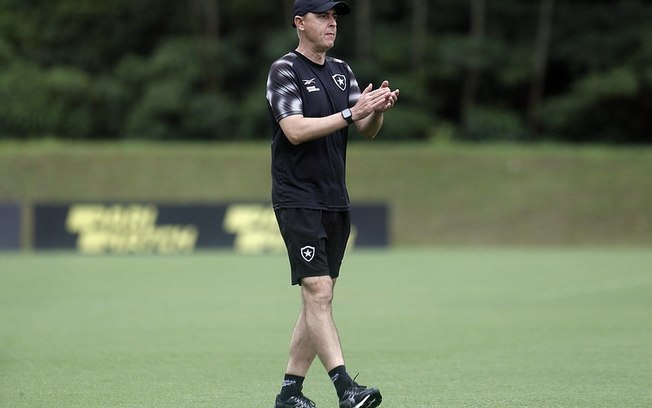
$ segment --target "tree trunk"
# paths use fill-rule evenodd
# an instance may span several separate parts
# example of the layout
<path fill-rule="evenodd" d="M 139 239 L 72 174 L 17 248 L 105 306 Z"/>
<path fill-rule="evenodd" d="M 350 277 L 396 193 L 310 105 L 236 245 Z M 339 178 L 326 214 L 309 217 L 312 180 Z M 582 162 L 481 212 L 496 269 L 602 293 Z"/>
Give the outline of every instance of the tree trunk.
<path fill-rule="evenodd" d="M 293 6 L 294 0 L 282 0 L 282 7 L 284 11 L 283 16 L 283 24 L 287 24 L 291 27 L 292 21 L 293 23 L 293 18 L 294 16 L 292 14 L 293 10 Z M 286 25 L 282 25 L 283 28 Z"/>
<path fill-rule="evenodd" d="M 412 38 L 412 53 L 411 58 L 412 62 L 411 66 L 414 71 L 418 71 L 423 67 L 426 48 L 426 44 L 428 32 L 427 28 L 428 6 L 428 0 L 413 0 Z"/>
<path fill-rule="evenodd" d="M 469 66 L 466 70 L 463 86 L 461 108 L 462 124 L 465 134 L 468 135 L 470 131 L 470 116 L 475 104 L 475 100 L 480 74 L 479 68 Z M 486 14 L 486 0 L 471 0 L 470 19 L 471 17 L 470 34 L 471 41 L 477 45 L 480 45 L 485 36 Z"/>
<path fill-rule="evenodd" d="M 213 38 L 218 38 L 220 29 L 219 20 L 219 0 L 190 0 L 189 3 L 190 17 L 195 34 L 202 37 Z"/>
<path fill-rule="evenodd" d="M 356 55 L 358 59 L 363 60 L 371 57 L 371 45 L 372 29 L 371 24 L 372 12 L 370 0 L 358 0 L 356 3 L 356 8 L 355 12 L 357 29 L 356 32 Z"/>
<path fill-rule="evenodd" d="M 218 72 L 217 63 L 212 57 L 205 52 L 205 41 L 217 41 L 220 36 L 220 25 L 219 0 L 189 0 L 189 12 L 192 26 L 198 43 L 197 50 L 197 56 L 204 68 L 204 80 L 208 88 L 212 91 L 219 91 L 221 87 L 219 80 L 216 74 Z"/>
<path fill-rule="evenodd" d="M 541 0 L 539 12 L 533 60 L 533 69 L 528 100 L 527 117 L 527 121 L 530 132 L 535 136 L 538 134 L 540 122 L 539 113 L 543 98 L 543 94 L 545 86 L 545 75 L 548 62 L 548 55 L 553 22 L 554 0 Z"/>

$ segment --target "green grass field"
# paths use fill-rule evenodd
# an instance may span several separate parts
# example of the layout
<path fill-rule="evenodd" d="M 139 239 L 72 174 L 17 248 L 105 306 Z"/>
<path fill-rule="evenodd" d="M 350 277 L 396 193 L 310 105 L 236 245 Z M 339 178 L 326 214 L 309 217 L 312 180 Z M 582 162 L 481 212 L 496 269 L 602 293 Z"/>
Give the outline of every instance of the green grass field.
<path fill-rule="evenodd" d="M 379 386 L 385 396 L 382 407 L 404 408 L 433 407 L 652 407 L 652 252 L 647 249 L 465 249 L 397 249 L 385 252 L 359 251 L 348 255 L 336 292 L 335 313 L 349 368 L 362 384 Z M 286 259 L 283 255 L 240 256 L 230 252 L 211 252 L 188 256 L 83 256 L 66 253 L 0 253 L 0 406 L 4 408 L 37 407 L 177 407 L 271 408 L 283 375 L 290 332 L 300 303 L 297 288 L 290 287 Z M 333 389 L 321 365 L 314 365 L 303 390 L 321 407 L 337 407 Z"/>

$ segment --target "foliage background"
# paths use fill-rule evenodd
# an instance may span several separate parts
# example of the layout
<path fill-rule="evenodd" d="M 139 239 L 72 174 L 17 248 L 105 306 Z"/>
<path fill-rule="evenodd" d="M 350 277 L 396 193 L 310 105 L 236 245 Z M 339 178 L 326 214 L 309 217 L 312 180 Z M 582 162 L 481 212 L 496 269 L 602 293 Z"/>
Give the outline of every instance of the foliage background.
<path fill-rule="evenodd" d="M 411 0 L 404 3 L 386 0 L 350 0 L 354 14 L 340 18 L 338 43 L 331 54 L 349 61 L 361 82 L 377 83 L 386 78 L 402 91 L 402 99 L 383 131 L 382 139 L 439 139 L 532 141 L 559 140 L 575 142 L 650 143 L 652 120 L 652 3 L 644 0 L 537 0 Z M 259 1 L 255 0 L 114 0 L 106 3 L 89 0 L 0 0 L 0 139 L 57 138 L 103 140 L 147 139 L 162 140 L 241 140 L 270 138 L 264 91 L 267 70 L 272 61 L 295 46 L 297 36 L 290 26 L 292 0 Z"/>

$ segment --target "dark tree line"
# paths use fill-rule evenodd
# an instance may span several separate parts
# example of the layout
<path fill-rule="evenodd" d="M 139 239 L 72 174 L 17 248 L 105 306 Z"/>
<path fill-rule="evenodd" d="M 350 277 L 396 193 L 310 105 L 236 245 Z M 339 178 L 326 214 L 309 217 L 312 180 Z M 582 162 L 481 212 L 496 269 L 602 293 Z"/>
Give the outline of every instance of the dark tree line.
<path fill-rule="evenodd" d="M 489 140 L 648 143 L 652 140 L 652 2 L 641 0 L 534 0 L 414 0 L 403 2 L 384 0 L 349 0 L 355 13 L 340 19 L 338 44 L 331 53 L 350 62 L 362 83 L 377 83 L 386 78 L 402 91 L 401 102 L 384 128 L 382 138 L 391 140 L 445 138 L 479 141 Z M 269 63 L 296 45 L 296 33 L 290 28 L 292 0 L 261 1 L 257 0 L 113 0 L 107 3 L 90 0 L 0 0 L 0 138 L 127 139 L 131 138 L 221 140 L 267 139 L 270 135 L 263 91 Z"/>

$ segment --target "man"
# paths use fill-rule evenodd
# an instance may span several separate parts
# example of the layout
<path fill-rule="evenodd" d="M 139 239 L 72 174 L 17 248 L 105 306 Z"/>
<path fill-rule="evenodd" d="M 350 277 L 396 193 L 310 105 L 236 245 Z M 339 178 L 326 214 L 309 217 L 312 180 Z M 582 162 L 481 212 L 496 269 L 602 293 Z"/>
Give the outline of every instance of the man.
<path fill-rule="evenodd" d="M 275 408 L 312 408 L 316 405 L 302 394 L 303 381 L 315 357 L 319 357 L 334 385 L 342 408 L 373 408 L 381 404 L 381 395 L 378 389 L 358 385 L 347 373 L 337 330 L 332 317 L 333 292 L 350 232 L 349 199 L 345 183 L 345 169 L 348 128 L 352 123 L 365 138 L 375 138 L 383 123 L 383 113 L 393 107 L 399 96 L 399 90 L 391 91 L 386 80 L 375 91 L 370 84 L 361 92 L 353 72 L 345 62 L 325 55 L 335 44 L 337 29 L 337 16 L 350 13 L 350 7 L 343 1 L 313 0 L 295 0 L 292 25 L 297 30 L 299 42 L 297 48 L 274 62 L 270 68 L 266 95 L 273 126 L 272 157 L 272 200 L 280 230 L 287 248 L 291 269 L 291 284 L 301 286 L 302 307 L 291 338 L 289 360 L 281 390 L 275 401 Z"/>

